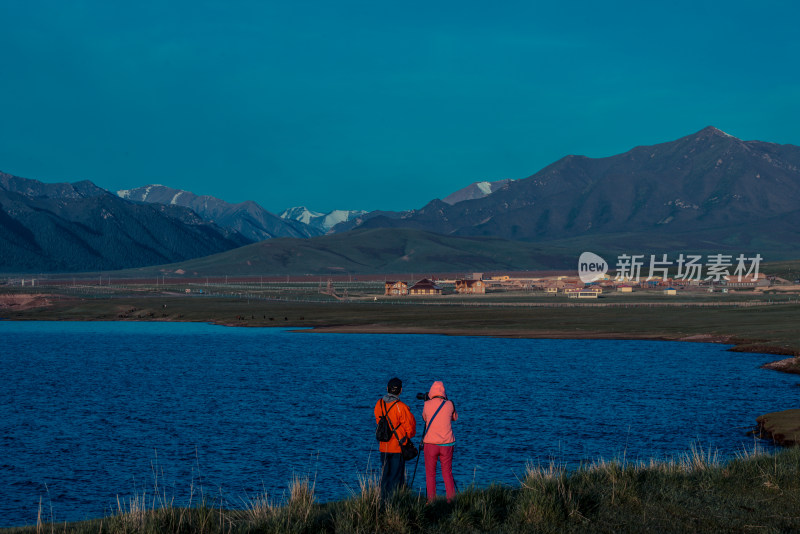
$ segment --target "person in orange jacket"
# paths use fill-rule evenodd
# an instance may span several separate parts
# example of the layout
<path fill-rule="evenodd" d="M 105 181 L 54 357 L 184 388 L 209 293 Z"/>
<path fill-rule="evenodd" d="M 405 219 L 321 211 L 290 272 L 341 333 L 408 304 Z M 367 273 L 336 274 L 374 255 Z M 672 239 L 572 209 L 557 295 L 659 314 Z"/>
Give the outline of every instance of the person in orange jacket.
<path fill-rule="evenodd" d="M 405 484 L 405 461 L 401 452 L 400 443 L 415 436 L 416 432 L 416 421 L 408 406 L 398 399 L 402 389 L 402 381 L 398 378 L 392 378 L 387 384 L 387 394 L 378 400 L 374 409 L 375 420 L 377 425 L 382 415 L 386 414 L 388 420 L 394 431 L 389 442 L 379 442 L 379 447 L 382 469 L 380 483 L 381 497 L 385 498 L 392 492 Z"/>

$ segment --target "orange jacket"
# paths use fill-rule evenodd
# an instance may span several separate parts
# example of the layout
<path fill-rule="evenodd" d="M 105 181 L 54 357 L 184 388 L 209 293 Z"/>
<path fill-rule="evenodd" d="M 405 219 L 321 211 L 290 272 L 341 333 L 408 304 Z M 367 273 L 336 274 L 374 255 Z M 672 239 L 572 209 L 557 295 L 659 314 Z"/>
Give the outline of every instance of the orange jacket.
<path fill-rule="evenodd" d="M 374 411 L 376 426 L 383 412 L 382 403 L 385 402 L 389 421 L 391 425 L 395 430 L 397 434 L 397 439 L 393 433 L 389 442 L 379 442 L 379 451 L 386 453 L 400 453 L 401 451 L 398 439 L 405 442 L 406 437 L 411 438 L 415 436 L 416 432 L 416 421 L 407 405 L 392 395 L 386 395 L 376 403 Z"/>

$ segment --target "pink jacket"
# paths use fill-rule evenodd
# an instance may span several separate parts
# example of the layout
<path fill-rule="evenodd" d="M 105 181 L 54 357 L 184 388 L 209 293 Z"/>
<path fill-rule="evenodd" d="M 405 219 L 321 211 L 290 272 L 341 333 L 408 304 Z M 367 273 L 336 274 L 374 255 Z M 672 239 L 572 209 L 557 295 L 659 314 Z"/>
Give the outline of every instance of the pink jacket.
<path fill-rule="evenodd" d="M 455 442 L 451 424 L 458 419 L 458 414 L 455 409 L 453 401 L 443 401 L 440 397 L 446 398 L 445 387 L 441 381 L 435 381 L 428 394 L 430 400 L 426 401 L 423 410 L 423 420 L 427 423 L 433 417 L 437 410 L 439 411 L 435 418 L 426 433 L 423 442 L 433 444 L 449 444 Z M 444 403 L 440 410 L 438 410 L 442 403 Z"/>

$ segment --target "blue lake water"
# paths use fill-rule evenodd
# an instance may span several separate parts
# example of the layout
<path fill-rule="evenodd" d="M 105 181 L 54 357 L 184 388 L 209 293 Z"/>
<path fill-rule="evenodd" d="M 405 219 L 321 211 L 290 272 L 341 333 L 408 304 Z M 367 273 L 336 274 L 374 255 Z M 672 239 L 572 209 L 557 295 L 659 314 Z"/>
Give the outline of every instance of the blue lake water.
<path fill-rule="evenodd" d="M 18 322 L 0 321 L 0 527 L 35 523 L 41 499 L 44 515 L 62 521 L 98 517 L 114 511 L 118 499 L 152 491 L 154 482 L 178 503 L 187 501 L 190 491 L 218 504 L 240 508 L 243 499 L 265 490 L 279 499 L 294 474 L 311 474 L 321 500 L 343 497 L 378 460 L 372 409 L 391 376 L 405 380 L 403 398 L 420 420 L 422 405 L 414 393 L 427 391 L 433 380 L 443 380 L 461 416 L 454 426 L 457 441 L 453 470 L 458 484 L 516 483 L 528 462 L 578 462 L 625 456 L 629 460 L 670 457 L 686 453 L 695 443 L 729 458 L 755 444 L 745 433 L 758 415 L 795 406 L 798 377 L 759 369 L 775 356 L 726 352 L 723 345 L 648 341 L 503 339 L 415 335 L 307 334 L 276 329 L 234 328 L 188 323 Z M 421 461 L 413 486 L 423 488 L 425 471 Z"/>

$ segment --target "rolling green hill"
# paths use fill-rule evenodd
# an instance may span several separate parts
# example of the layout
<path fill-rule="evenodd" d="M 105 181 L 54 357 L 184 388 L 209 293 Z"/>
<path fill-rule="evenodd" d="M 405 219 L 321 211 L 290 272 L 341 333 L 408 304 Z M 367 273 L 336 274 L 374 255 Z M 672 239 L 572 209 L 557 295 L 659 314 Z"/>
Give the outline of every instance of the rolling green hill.
<path fill-rule="evenodd" d="M 734 255 L 760 253 L 765 263 L 800 257 L 800 252 L 786 245 L 787 236 L 796 241 L 799 232 L 778 220 L 766 225 L 748 225 L 744 223 L 737 230 L 728 228 L 695 233 L 665 234 L 659 239 L 644 233 L 620 233 L 597 236 L 587 236 L 536 243 L 510 241 L 496 238 L 445 236 L 419 230 L 400 228 L 357 229 L 349 232 L 306 239 L 272 239 L 210 256 L 170 264 L 131 269 L 118 273 L 123 276 L 146 277 L 165 272 L 183 271 L 188 276 L 207 276 L 230 275 L 238 276 L 324 274 L 365 274 L 469 272 L 475 271 L 576 270 L 578 258 L 583 251 L 593 251 L 604 257 L 613 269 L 620 254 L 644 254 L 649 261 L 649 254 L 668 254 L 668 259 L 675 260 L 680 253 L 708 255 L 722 253 Z"/>
<path fill-rule="evenodd" d="M 135 276 L 146 276 L 163 271 L 184 270 L 187 276 L 240 275 L 370 273 L 436 272 L 482 270 L 528 270 L 548 268 L 555 265 L 565 268 L 577 260 L 571 254 L 549 253 L 538 245 L 514 242 L 493 238 L 449 237 L 412 229 L 364 229 L 350 232 L 308 239 L 274 239 L 246 246 L 227 252 L 168 265 L 127 270 L 123 273 Z"/>

